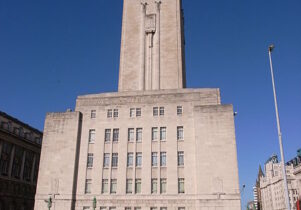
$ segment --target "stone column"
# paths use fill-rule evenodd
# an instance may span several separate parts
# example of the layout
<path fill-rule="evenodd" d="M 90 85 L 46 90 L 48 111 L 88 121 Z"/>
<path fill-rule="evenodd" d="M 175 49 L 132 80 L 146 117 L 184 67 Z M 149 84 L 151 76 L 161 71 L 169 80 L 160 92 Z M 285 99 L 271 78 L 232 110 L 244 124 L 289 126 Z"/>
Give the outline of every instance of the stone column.
<path fill-rule="evenodd" d="M 14 161 L 15 147 L 15 145 L 13 145 L 10 157 L 10 160 L 8 173 L 8 177 L 11 177 L 13 163 Z"/>
<path fill-rule="evenodd" d="M 154 66 L 152 74 L 152 88 L 153 90 L 157 90 L 160 89 L 160 13 L 161 1 L 159 0 L 157 0 L 155 1 L 156 5 L 156 31 L 154 35 L 154 55 L 155 55 L 153 60 L 154 62 L 153 66 Z"/>
<path fill-rule="evenodd" d="M 140 40 L 140 60 L 141 64 L 139 78 L 139 90 L 144 90 L 145 88 L 145 38 L 146 40 L 145 31 L 145 23 L 146 9 L 147 3 L 145 2 L 141 2 L 141 17 Z"/>
<path fill-rule="evenodd" d="M 31 177 L 30 181 L 31 179 L 31 183 L 35 182 L 34 181 L 33 178 L 34 180 L 34 176 L 35 164 L 37 160 L 37 154 L 34 153 L 34 156 L 32 164 Z"/>
<path fill-rule="evenodd" d="M 20 178 L 23 179 L 24 168 L 26 155 L 26 150 L 24 150 L 22 160 L 21 170 L 20 174 Z"/>

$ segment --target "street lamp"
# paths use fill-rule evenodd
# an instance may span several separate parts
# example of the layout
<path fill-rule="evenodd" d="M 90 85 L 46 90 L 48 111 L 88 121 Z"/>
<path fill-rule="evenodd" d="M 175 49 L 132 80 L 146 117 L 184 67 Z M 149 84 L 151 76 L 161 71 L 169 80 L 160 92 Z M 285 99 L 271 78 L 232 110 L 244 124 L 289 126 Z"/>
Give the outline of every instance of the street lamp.
<path fill-rule="evenodd" d="M 272 62 L 272 57 L 271 55 L 273 50 L 274 50 L 275 47 L 272 43 L 272 45 L 270 45 L 268 49 L 271 73 L 273 89 L 274 99 L 276 116 L 278 133 L 279 142 L 281 157 L 281 164 L 283 175 L 284 187 L 285 199 L 287 207 L 287 210 L 291 210 L 290 205 L 288 189 L 286 171 L 285 166 L 285 162 L 283 148 L 282 139 L 282 135 L 281 131 L 280 124 L 278 109 L 276 91 L 274 77 L 273 67 Z"/>

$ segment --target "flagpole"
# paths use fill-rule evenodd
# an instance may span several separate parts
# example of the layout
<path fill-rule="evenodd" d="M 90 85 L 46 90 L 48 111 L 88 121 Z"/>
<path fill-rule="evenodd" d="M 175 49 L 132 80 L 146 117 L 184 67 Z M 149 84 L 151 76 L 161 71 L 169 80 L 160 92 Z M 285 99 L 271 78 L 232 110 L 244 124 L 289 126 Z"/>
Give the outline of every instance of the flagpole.
<path fill-rule="evenodd" d="M 269 57 L 271 73 L 273 89 L 274 99 L 276 116 L 278 133 L 279 142 L 281 157 L 281 162 L 282 172 L 284 184 L 284 191 L 287 210 L 291 210 L 290 205 L 288 189 L 287 181 L 287 177 L 286 172 L 284 155 L 283 148 L 282 139 L 282 135 L 280 125 L 279 115 L 278 108 L 276 91 L 275 84 L 273 68 L 272 61 L 272 57 L 271 55 L 274 48 L 274 45 L 270 45 L 269 48 Z"/>

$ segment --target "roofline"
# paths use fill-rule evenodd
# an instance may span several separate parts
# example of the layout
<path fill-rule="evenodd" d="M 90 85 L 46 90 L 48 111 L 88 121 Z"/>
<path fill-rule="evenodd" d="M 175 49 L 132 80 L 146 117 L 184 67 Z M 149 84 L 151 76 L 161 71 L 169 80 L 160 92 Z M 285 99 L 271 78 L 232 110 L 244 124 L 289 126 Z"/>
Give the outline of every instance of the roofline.
<path fill-rule="evenodd" d="M 4 117 L 9 119 L 10 120 L 15 122 L 16 123 L 20 124 L 24 127 L 33 131 L 40 134 L 41 135 L 43 135 L 43 132 L 31 126 L 30 125 L 23 122 L 19 120 L 18 119 L 11 116 L 4 112 L 0 111 L 0 115 Z"/>

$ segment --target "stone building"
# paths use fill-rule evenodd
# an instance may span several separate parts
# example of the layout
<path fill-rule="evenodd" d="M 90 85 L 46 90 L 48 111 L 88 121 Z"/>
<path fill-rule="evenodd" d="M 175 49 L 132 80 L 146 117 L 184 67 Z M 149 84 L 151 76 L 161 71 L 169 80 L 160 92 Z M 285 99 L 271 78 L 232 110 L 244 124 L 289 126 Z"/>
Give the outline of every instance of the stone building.
<path fill-rule="evenodd" d="M 281 165 L 278 161 L 278 157 L 274 154 L 265 164 L 265 174 L 261 177 L 260 182 L 261 196 L 262 210 L 268 210 L 272 209 L 275 210 L 286 210 L 286 206 L 284 194 L 284 187 L 282 171 Z M 288 184 L 289 195 L 290 205 L 292 210 L 296 210 L 296 203 L 299 198 L 301 194 L 301 164 L 294 165 L 289 162 L 286 165 L 287 180 Z"/>
<path fill-rule="evenodd" d="M 36 129 L 10 116 L 3 112 L 0 112 L 0 210 L 32 210 L 34 206 L 34 198 L 36 190 L 36 186 L 39 164 L 41 145 L 42 133 Z"/>
<path fill-rule="evenodd" d="M 90 209 L 113 210 L 160 210 L 241 210 L 235 135 L 233 105 L 221 105 L 220 89 L 186 89 L 185 73 L 183 18 L 182 4 L 180 0 L 150 0 L 146 1 L 136 0 L 124 0 L 122 27 L 122 35 L 118 92 L 78 96 L 74 112 L 48 113 L 46 117 L 38 184 L 36 197 L 35 210 L 46 210 L 49 204 L 56 210 L 86 210 Z"/>

